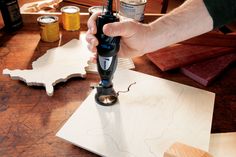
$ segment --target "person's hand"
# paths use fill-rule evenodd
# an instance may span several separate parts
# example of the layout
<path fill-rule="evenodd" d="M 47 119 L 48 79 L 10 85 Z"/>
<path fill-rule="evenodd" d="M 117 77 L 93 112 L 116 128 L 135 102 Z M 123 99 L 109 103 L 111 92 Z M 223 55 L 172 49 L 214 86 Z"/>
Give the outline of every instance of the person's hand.
<path fill-rule="evenodd" d="M 146 53 L 147 37 L 150 30 L 150 29 L 149 25 L 141 24 L 130 19 L 128 20 L 126 19 L 120 22 L 117 22 L 104 25 L 103 30 L 103 31 L 105 35 L 114 37 L 115 36 L 121 36 L 120 47 L 118 54 L 119 57 L 125 57 L 123 58 L 129 57 L 133 57 L 140 56 Z M 102 13 L 96 13 L 92 15 L 88 21 L 88 30 L 86 35 L 86 39 L 89 44 L 88 46 L 89 50 L 93 52 L 97 52 L 97 50 L 96 46 L 98 45 L 98 41 L 95 35 L 97 32 L 96 21 L 97 17 Z"/>

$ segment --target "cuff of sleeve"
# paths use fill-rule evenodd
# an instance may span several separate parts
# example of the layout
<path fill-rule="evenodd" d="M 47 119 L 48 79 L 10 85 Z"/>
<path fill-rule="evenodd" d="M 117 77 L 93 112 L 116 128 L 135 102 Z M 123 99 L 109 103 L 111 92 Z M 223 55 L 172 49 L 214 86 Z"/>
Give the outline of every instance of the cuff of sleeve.
<path fill-rule="evenodd" d="M 226 0 L 228 1 L 222 0 L 203 0 L 208 11 L 213 20 L 213 26 L 214 28 L 218 28 L 224 25 L 233 21 L 236 17 L 236 0 Z"/>

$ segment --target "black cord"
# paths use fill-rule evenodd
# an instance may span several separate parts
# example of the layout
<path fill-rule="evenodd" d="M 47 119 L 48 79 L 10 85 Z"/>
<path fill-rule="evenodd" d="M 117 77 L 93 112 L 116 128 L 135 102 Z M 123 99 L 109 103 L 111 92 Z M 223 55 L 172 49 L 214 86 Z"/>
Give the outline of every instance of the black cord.
<path fill-rule="evenodd" d="M 135 82 L 131 84 L 130 84 L 127 89 L 126 91 L 119 91 L 117 92 L 117 96 L 119 96 L 119 93 L 125 93 L 129 92 L 132 85 L 136 84 L 136 82 Z"/>

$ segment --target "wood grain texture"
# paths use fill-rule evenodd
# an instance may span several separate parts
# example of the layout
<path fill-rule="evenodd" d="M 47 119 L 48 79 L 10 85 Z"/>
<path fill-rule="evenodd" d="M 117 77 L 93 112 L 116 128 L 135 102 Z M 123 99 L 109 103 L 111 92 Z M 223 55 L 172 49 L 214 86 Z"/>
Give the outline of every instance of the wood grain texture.
<path fill-rule="evenodd" d="M 193 38 L 185 41 L 181 42 L 181 44 L 185 44 L 207 46 L 216 46 L 216 45 L 220 47 L 232 47 L 236 48 L 236 32 L 225 35 L 219 32 L 211 32 Z"/>
<path fill-rule="evenodd" d="M 209 85 L 214 79 L 218 76 L 231 64 L 236 61 L 236 50 L 235 52 L 221 56 L 217 57 L 197 63 L 180 68 L 182 73 L 196 81 L 201 84 L 205 86 Z"/>
<path fill-rule="evenodd" d="M 173 69 L 178 68 L 191 64 L 207 59 L 226 54 L 233 52 L 236 50 L 235 48 L 227 47 L 219 47 L 196 45 L 180 44 L 176 44 L 162 49 L 152 53 L 147 54 L 147 57 L 156 65 L 163 71 L 165 71 Z"/>
<path fill-rule="evenodd" d="M 197 148 L 192 147 L 181 143 L 175 143 L 164 153 L 164 157 L 213 157 L 213 156 L 206 152 Z"/>
<path fill-rule="evenodd" d="M 98 157 L 96 155 L 67 143 L 54 136 L 64 123 L 81 104 L 91 91 L 90 86 L 98 83 L 99 79 L 98 75 L 92 74 L 88 74 L 86 79 L 74 78 L 69 80 L 65 83 L 61 83 L 55 86 L 57 91 L 53 97 L 48 97 L 45 93 L 44 89 L 40 87 L 26 87 L 25 84 L 19 81 L 12 81 L 10 78 L 0 75 L 0 156 L 3 157 L 39 157 L 46 156 L 44 157 L 60 156 L 65 157 L 69 156 L 73 157 L 77 156 L 82 157 Z M 178 70 L 174 70 L 167 72 L 163 72 L 157 68 L 146 56 L 134 59 L 136 70 L 137 71 L 171 80 L 177 82 L 204 89 L 216 93 L 215 107 L 213 116 L 212 133 L 229 132 L 236 131 L 236 99 L 235 95 L 236 91 L 236 64 L 232 64 L 224 74 L 209 87 L 204 87 L 192 80 L 184 76 Z M 74 38 L 79 38 L 79 32 L 66 32 L 62 31 L 62 37 L 61 42 L 49 43 L 41 42 L 37 24 L 29 23 L 16 33 L 0 35 L 0 47 L 9 50 L 9 52 L 0 57 L 0 71 L 7 67 L 14 69 L 19 68 L 24 69 L 31 68 L 31 63 L 44 53 L 49 49 L 65 43 Z M 83 24 L 81 30 L 86 30 L 86 24 Z"/>

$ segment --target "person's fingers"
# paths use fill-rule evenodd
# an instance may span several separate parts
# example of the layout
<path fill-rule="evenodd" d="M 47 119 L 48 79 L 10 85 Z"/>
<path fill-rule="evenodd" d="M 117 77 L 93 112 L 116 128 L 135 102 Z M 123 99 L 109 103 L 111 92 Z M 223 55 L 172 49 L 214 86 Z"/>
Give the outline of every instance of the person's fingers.
<path fill-rule="evenodd" d="M 92 52 L 96 53 L 97 52 L 97 48 L 94 46 L 90 44 L 86 46 L 88 47 L 88 49 Z"/>
<path fill-rule="evenodd" d="M 93 35 L 89 33 L 87 33 L 86 37 L 86 41 L 90 44 L 94 46 L 97 46 L 98 45 L 98 41 L 96 37 Z"/>
<path fill-rule="evenodd" d="M 87 23 L 88 28 L 91 34 L 96 34 L 97 30 L 96 24 L 96 20 L 99 15 L 101 15 L 101 12 L 97 12 L 97 13 L 92 14 Z"/>
<path fill-rule="evenodd" d="M 89 43 L 91 43 L 92 38 L 93 40 L 93 36 L 88 30 L 86 33 L 86 41 Z"/>
<path fill-rule="evenodd" d="M 129 37 L 136 33 L 138 30 L 138 23 L 131 21 L 124 21 L 120 22 L 116 22 L 107 24 L 103 27 L 103 32 L 108 36 L 112 36 L 112 37 L 116 36 Z"/>
<path fill-rule="evenodd" d="M 89 61 L 92 63 L 96 63 L 97 59 L 97 54 L 95 53 L 94 52 L 92 56 L 91 56 Z"/>

